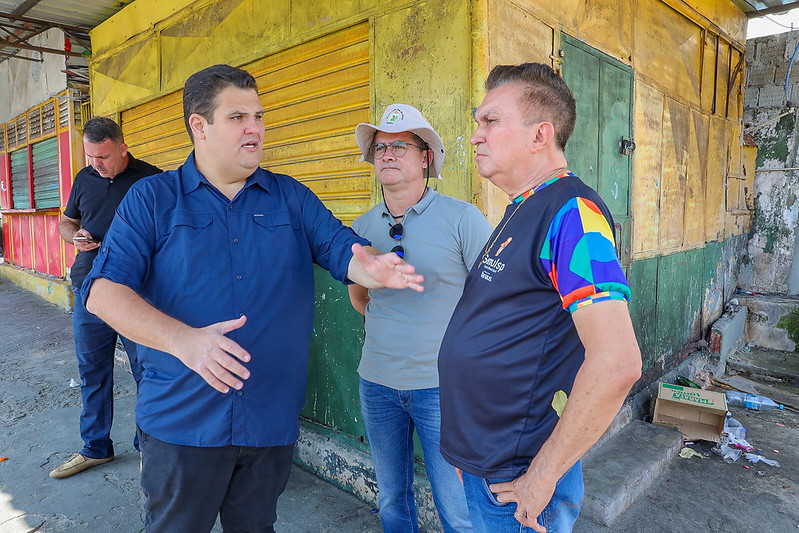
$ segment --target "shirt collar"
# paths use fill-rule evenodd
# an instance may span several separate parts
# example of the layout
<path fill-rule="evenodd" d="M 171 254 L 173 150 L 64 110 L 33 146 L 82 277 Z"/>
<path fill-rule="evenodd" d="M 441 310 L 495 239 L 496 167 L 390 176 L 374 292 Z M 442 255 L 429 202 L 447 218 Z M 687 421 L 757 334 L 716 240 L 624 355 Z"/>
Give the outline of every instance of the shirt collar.
<path fill-rule="evenodd" d="M 530 196 L 550 185 L 555 182 L 564 177 L 571 176 L 575 176 L 575 174 L 567 170 L 559 174 L 523 193 L 514 198 L 510 203 L 513 204 L 522 202 Z"/>
<path fill-rule="evenodd" d="M 196 164 L 194 151 L 193 150 L 181 168 L 181 178 L 184 192 L 189 193 L 195 191 L 203 183 L 209 186 L 212 186 L 205 176 L 197 169 Z M 272 173 L 259 167 L 255 171 L 247 180 L 242 190 L 254 184 L 269 192 L 270 188 L 269 186 L 272 178 Z"/>
<path fill-rule="evenodd" d="M 428 187 L 427 192 L 419 202 L 409 208 L 409 211 L 414 211 L 416 215 L 420 215 L 432 202 L 435 196 L 439 194 L 433 189 Z M 393 218 L 391 214 L 388 211 L 385 202 L 383 202 L 383 214 L 389 218 Z"/>

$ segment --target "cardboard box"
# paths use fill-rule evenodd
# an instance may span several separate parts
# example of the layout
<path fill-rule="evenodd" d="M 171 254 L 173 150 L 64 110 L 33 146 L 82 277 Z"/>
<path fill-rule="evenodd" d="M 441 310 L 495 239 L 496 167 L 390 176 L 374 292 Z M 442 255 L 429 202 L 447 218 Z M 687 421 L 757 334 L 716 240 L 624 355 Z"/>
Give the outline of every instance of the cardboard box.
<path fill-rule="evenodd" d="M 726 394 L 670 384 L 660 383 L 653 418 L 653 423 L 664 426 L 679 429 L 688 439 L 698 439 L 716 442 L 720 441 L 727 411 Z"/>

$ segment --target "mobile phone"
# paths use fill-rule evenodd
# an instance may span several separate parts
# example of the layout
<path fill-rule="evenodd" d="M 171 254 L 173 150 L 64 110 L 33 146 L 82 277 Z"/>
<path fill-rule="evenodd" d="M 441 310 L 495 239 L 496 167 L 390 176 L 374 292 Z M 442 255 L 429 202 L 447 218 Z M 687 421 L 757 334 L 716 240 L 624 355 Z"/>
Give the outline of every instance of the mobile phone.
<path fill-rule="evenodd" d="M 76 242 L 97 242 L 95 239 L 84 236 L 74 236 L 72 240 Z"/>

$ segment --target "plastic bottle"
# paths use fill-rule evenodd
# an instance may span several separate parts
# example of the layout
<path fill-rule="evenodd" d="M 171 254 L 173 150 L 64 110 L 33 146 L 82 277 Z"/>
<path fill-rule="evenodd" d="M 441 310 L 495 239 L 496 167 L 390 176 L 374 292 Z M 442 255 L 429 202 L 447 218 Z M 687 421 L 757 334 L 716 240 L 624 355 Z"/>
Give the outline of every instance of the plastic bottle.
<path fill-rule="evenodd" d="M 745 393 L 734 391 L 727 391 L 726 396 L 728 405 L 734 405 L 748 408 L 748 409 L 764 411 L 769 410 L 776 409 L 783 410 L 784 406 L 775 402 L 769 398 L 764 396 Z"/>

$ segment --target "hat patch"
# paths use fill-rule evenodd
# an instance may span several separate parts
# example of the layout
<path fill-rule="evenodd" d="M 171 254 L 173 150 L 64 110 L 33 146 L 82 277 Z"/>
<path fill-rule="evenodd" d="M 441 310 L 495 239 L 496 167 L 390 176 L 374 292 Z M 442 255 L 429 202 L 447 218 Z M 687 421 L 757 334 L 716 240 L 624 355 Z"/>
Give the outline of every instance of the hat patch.
<path fill-rule="evenodd" d="M 385 121 L 386 124 L 393 124 L 400 120 L 404 120 L 404 115 L 400 109 L 393 109 Z"/>

